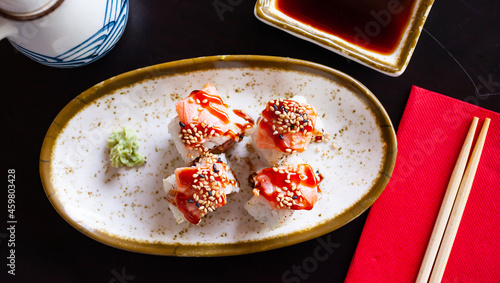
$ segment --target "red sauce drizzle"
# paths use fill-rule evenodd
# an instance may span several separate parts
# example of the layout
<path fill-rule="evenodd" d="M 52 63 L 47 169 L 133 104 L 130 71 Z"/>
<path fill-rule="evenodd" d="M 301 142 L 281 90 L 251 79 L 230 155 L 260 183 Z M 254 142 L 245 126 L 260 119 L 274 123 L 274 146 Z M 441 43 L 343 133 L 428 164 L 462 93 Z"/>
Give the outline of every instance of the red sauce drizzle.
<path fill-rule="evenodd" d="M 235 124 L 242 132 L 243 133 L 247 130 L 252 128 L 253 127 L 255 123 L 253 119 L 248 115 L 241 110 L 235 109 L 237 110 L 233 110 L 233 113 L 238 116 L 244 119 L 247 123 L 244 124 L 236 123 Z"/>
<path fill-rule="evenodd" d="M 234 141 L 238 142 L 242 139 L 240 137 L 244 135 L 245 131 L 253 127 L 254 123 L 253 119 L 241 110 L 232 110 L 236 115 L 246 120 L 248 122 L 244 124 L 235 123 L 235 126 L 240 130 L 236 132 L 231 129 L 225 132 L 216 125 L 212 125 L 208 124 L 203 121 L 196 121 L 196 123 L 185 123 L 183 122 L 180 130 L 181 138 L 188 148 L 193 148 L 202 151 L 207 150 L 200 145 L 205 141 L 215 136 L 227 136 Z M 202 90 L 196 90 L 191 92 L 191 94 L 185 99 L 191 99 L 203 108 L 209 111 L 211 115 L 215 116 L 225 124 L 231 123 L 227 111 L 228 105 L 224 103 L 221 97 L 216 95 L 212 95 Z M 200 135 L 196 135 L 197 132 Z"/>
<path fill-rule="evenodd" d="M 379 0 L 375 1 L 371 0 L 277 0 L 276 5 L 277 9 L 290 17 L 327 33 L 338 36 L 347 41 L 354 44 L 381 54 L 390 54 L 394 52 L 398 45 L 410 20 L 411 14 L 416 1 L 412 0 Z"/>
<path fill-rule="evenodd" d="M 262 113 L 262 119 L 259 120 L 259 127 L 267 132 L 267 135 L 273 139 L 275 146 L 283 152 L 287 152 L 287 148 L 292 151 L 302 152 L 306 149 L 304 145 L 304 139 L 311 139 L 312 135 L 307 133 L 315 134 L 315 130 L 314 125 L 316 117 L 316 113 L 310 105 L 302 104 L 292 100 L 279 100 L 275 99 L 268 102 Z M 276 113 L 288 114 L 292 112 L 296 114 L 298 123 L 296 122 L 291 126 L 286 123 L 284 119 L 280 118 L 280 114 Z M 285 127 L 287 131 L 278 130 L 281 126 Z M 292 144 L 292 135 L 296 140 L 296 144 Z M 279 125 L 278 121 L 283 121 L 283 123 Z M 286 110 L 285 106 L 290 109 L 292 110 Z M 274 124 L 275 129 L 272 128 Z"/>
<path fill-rule="evenodd" d="M 185 168 L 178 174 L 178 178 L 182 186 L 186 188 L 185 190 L 178 190 L 175 198 L 178 209 L 184 214 L 186 220 L 193 224 L 198 224 L 201 220 L 201 219 L 208 211 L 202 209 L 210 207 L 214 210 L 226 204 L 226 195 L 223 189 L 231 182 L 227 178 L 225 173 L 214 176 L 215 172 L 213 166 L 217 164 L 218 173 L 225 172 L 226 168 L 225 164 L 221 162 L 217 162 L 202 168 L 193 167 Z M 204 199 L 210 201 L 210 197 L 219 200 L 217 203 L 211 202 L 203 202 Z M 201 188 L 195 187 L 200 185 L 206 180 L 211 185 L 205 186 L 201 186 Z M 194 177 L 201 169 L 203 172 L 203 176 L 199 176 Z M 211 177 L 214 177 L 214 183 L 210 182 Z"/>
<path fill-rule="evenodd" d="M 204 109 L 208 110 L 211 114 L 219 119 L 226 124 L 230 122 L 228 114 L 221 109 L 227 109 L 228 105 L 224 103 L 220 96 L 212 95 L 201 90 L 196 90 L 192 91 L 189 97 L 193 98 L 196 102 L 200 104 Z M 217 105 L 223 107 L 214 107 Z"/>
<path fill-rule="evenodd" d="M 276 209 L 311 210 L 313 207 L 317 199 L 317 193 L 320 191 L 318 186 L 320 181 L 317 178 L 311 166 L 307 164 L 299 164 L 296 168 L 288 167 L 277 167 L 278 170 L 271 168 L 266 168 L 258 172 L 257 176 L 253 177 L 256 184 L 255 188 L 258 192 L 259 195 L 261 195 L 268 200 L 273 208 Z M 291 205 L 280 206 L 281 202 L 279 198 L 280 194 L 283 195 L 288 194 L 288 201 L 292 203 Z M 298 172 L 290 174 L 283 173 L 286 168 L 290 172 Z M 298 189 L 294 189 L 292 184 L 296 185 Z"/>

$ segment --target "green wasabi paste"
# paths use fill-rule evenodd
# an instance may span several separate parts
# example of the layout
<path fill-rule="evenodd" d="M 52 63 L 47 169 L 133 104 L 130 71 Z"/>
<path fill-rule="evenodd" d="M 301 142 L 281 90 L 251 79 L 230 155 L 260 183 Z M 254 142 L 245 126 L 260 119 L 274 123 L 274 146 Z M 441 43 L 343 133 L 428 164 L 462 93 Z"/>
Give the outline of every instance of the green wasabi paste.
<path fill-rule="evenodd" d="M 128 128 L 122 128 L 124 129 L 114 131 L 109 138 L 107 146 L 110 150 L 110 157 L 111 165 L 117 168 L 122 166 L 126 166 L 130 167 L 142 165 L 145 163 L 145 157 L 138 153 L 138 138 L 134 131 Z"/>

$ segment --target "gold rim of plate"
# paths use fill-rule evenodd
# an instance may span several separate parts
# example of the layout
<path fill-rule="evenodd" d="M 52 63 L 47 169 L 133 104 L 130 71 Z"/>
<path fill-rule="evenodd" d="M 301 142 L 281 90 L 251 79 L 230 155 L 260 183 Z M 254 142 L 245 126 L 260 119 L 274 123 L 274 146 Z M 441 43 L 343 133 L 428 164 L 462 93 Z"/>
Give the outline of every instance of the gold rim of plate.
<path fill-rule="evenodd" d="M 393 62 L 377 58 L 376 53 L 347 42 L 338 37 L 318 30 L 308 25 L 299 26 L 293 22 L 297 21 L 279 12 L 275 7 L 276 0 L 258 0 L 256 4 L 254 13 L 256 17 L 265 23 L 283 30 L 298 37 L 312 42 L 357 62 L 390 76 L 398 76 L 402 74 L 408 65 L 434 0 L 417 0 L 414 15 L 405 32 L 407 36 L 402 46 L 393 54 L 398 58 Z"/>
<path fill-rule="evenodd" d="M 97 241 L 113 247 L 135 252 L 150 254 L 178 256 L 224 256 L 246 254 L 279 248 L 310 240 L 336 230 L 360 215 L 373 204 L 386 186 L 390 178 L 396 161 L 397 149 L 396 137 L 390 118 L 379 101 L 368 89 L 355 79 L 337 70 L 319 64 L 301 60 L 281 57 L 250 55 L 230 55 L 226 56 L 212 56 L 181 60 L 151 66 L 124 73 L 104 81 L 92 87 L 79 95 L 61 110 L 50 126 L 44 139 L 41 150 L 39 163 L 41 179 L 46 195 L 57 212 L 72 226 L 84 234 Z M 275 68 L 307 72 L 327 78 L 340 80 L 340 82 L 359 91 L 362 95 L 361 99 L 370 106 L 379 124 L 383 140 L 386 144 L 382 169 L 373 186 L 363 197 L 352 206 L 334 218 L 311 229 L 273 238 L 250 242 L 243 242 L 224 244 L 197 244 L 193 245 L 148 243 L 114 237 L 102 232 L 88 230 L 69 217 L 62 207 L 50 178 L 51 158 L 57 138 L 68 121 L 93 101 L 117 89 L 151 78 L 202 70 L 232 68 L 236 67 L 243 68 Z"/>

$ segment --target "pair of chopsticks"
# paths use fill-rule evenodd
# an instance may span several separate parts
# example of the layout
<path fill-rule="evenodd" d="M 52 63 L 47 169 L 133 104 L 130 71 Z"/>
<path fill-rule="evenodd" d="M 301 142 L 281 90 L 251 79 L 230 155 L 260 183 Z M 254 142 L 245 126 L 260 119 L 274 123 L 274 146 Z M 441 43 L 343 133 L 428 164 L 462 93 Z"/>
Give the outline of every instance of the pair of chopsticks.
<path fill-rule="evenodd" d="M 466 204 L 472 185 L 486 137 L 490 122 L 490 118 L 486 118 L 469 160 L 469 155 L 479 119 L 474 117 L 454 168 L 436 221 L 432 233 L 418 276 L 416 282 L 441 282 L 445 269 L 455 238 Z"/>

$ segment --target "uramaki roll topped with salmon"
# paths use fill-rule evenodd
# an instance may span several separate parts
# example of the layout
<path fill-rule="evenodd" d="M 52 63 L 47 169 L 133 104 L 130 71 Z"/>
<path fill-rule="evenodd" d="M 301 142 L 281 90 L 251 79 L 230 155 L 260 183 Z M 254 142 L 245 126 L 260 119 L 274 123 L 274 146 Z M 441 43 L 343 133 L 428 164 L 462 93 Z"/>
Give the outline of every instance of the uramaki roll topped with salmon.
<path fill-rule="evenodd" d="M 252 138 L 254 146 L 262 157 L 268 161 L 271 165 L 278 164 L 285 157 L 295 153 L 299 153 L 305 151 L 310 142 L 314 139 L 320 142 L 323 138 L 323 127 L 315 107 L 306 103 L 306 99 L 301 96 L 296 96 L 290 100 L 278 98 L 268 101 L 257 122 Z"/>
<path fill-rule="evenodd" d="M 218 153 L 223 152 L 234 143 L 241 141 L 248 129 L 252 128 L 254 123 L 250 116 L 239 110 L 230 110 L 228 105 L 224 101 L 213 84 L 208 83 L 200 90 L 194 90 L 185 98 L 177 102 L 175 106 L 178 116 L 171 121 L 168 126 L 170 135 L 172 136 L 177 149 L 181 155 L 184 161 L 188 164 L 205 152 L 209 152 Z"/>
<path fill-rule="evenodd" d="M 174 174 L 163 180 L 164 188 L 167 194 L 167 199 L 170 208 L 178 224 L 186 221 L 195 225 L 199 224 L 204 216 L 208 213 L 215 211 L 227 203 L 227 194 L 239 191 L 239 184 L 231 169 L 227 164 L 224 154 L 216 155 L 209 153 L 202 156 L 194 166 L 188 167 L 177 168 Z"/>
<path fill-rule="evenodd" d="M 245 209 L 257 220 L 265 224 L 272 229 L 277 228 L 289 220 L 296 210 L 311 210 L 318 199 L 318 193 L 321 192 L 319 185 L 322 179 L 320 173 L 315 173 L 313 168 L 309 165 L 304 163 L 300 158 L 295 157 L 287 159 L 287 164 L 263 169 L 255 173 L 253 177 L 253 192 L 254 196 L 245 204 Z"/>

